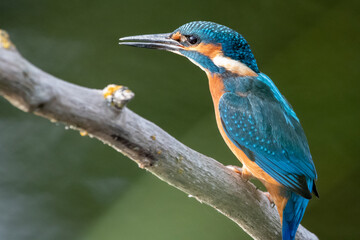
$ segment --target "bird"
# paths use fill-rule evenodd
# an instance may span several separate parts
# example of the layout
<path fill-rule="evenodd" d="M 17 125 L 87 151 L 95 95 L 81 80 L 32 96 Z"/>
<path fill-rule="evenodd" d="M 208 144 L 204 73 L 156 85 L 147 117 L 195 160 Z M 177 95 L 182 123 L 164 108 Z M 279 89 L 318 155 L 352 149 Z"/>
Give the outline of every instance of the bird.
<path fill-rule="evenodd" d="M 296 232 L 305 212 L 306 207 L 313 194 L 319 198 L 315 183 L 317 175 L 310 151 L 307 139 L 298 117 L 290 104 L 268 76 L 260 71 L 256 60 L 248 43 L 242 35 L 228 27 L 210 21 L 194 21 L 185 24 L 169 33 L 139 35 L 120 38 L 119 44 L 136 47 L 152 49 L 164 50 L 181 55 L 187 58 L 205 72 L 208 78 L 210 91 L 214 106 L 216 122 L 221 135 L 229 148 L 242 164 L 242 168 L 233 166 L 231 168 L 245 179 L 256 178 L 260 180 L 267 189 L 266 195 L 272 203 L 276 205 L 282 226 L 282 240 L 294 240 Z"/>

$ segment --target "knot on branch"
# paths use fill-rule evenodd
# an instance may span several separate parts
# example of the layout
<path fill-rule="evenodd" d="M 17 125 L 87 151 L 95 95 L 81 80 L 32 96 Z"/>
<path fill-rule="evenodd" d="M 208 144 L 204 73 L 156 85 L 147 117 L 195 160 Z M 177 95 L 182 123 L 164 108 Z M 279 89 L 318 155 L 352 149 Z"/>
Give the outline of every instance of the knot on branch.
<path fill-rule="evenodd" d="M 113 106 L 120 110 L 126 106 L 126 105 L 135 95 L 127 86 L 117 85 L 111 84 L 109 85 L 103 89 L 103 95 L 109 105 Z"/>
<path fill-rule="evenodd" d="M 0 48 L 11 49 L 15 49 L 15 45 L 11 42 L 9 35 L 6 31 L 0 29 Z"/>

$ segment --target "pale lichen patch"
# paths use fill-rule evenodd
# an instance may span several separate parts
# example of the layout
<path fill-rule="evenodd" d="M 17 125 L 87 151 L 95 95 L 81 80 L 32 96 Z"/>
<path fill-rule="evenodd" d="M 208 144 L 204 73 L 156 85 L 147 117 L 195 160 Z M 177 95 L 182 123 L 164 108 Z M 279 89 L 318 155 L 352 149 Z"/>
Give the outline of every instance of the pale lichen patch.
<path fill-rule="evenodd" d="M 7 49 L 12 48 L 10 47 L 14 47 L 14 45 L 13 45 L 7 32 L 5 31 L 0 29 L 0 47 Z"/>
<path fill-rule="evenodd" d="M 104 88 L 103 91 L 103 96 L 109 104 L 109 105 L 114 106 L 119 109 L 122 109 L 135 95 L 133 92 L 126 87 L 124 86 L 111 84 Z"/>
<path fill-rule="evenodd" d="M 80 132 L 79 132 L 81 136 L 87 136 L 88 134 L 88 132 L 84 130 L 80 130 Z"/>
<path fill-rule="evenodd" d="M 118 90 L 124 86 L 120 85 L 111 84 L 109 85 L 103 89 L 103 95 L 105 99 L 106 99 L 112 95 Z"/>
<path fill-rule="evenodd" d="M 181 163 L 183 159 L 183 157 L 181 156 L 177 157 L 176 158 L 177 163 Z"/>

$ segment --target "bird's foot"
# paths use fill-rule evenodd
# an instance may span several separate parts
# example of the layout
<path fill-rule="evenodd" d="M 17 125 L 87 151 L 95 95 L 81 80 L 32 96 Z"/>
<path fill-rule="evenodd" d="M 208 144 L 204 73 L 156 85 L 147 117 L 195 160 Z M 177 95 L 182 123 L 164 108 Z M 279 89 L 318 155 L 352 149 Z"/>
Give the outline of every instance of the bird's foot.
<path fill-rule="evenodd" d="M 105 98 L 109 105 L 113 106 L 119 109 L 121 109 L 133 98 L 135 94 L 125 86 L 111 84 L 109 85 L 103 89 L 103 97 Z"/>
<path fill-rule="evenodd" d="M 270 203 L 271 208 L 274 208 L 275 204 L 269 192 L 263 192 L 263 193 L 268 199 Z"/>
<path fill-rule="evenodd" d="M 246 182 L 252 177 L 252 175 L 247 169 L 247 168 L 243 166 L 243 168 L 233 165 L 227 165 L 229 166 L 225 166 L 229 169 L 240 175 L 242 179 Z"/>

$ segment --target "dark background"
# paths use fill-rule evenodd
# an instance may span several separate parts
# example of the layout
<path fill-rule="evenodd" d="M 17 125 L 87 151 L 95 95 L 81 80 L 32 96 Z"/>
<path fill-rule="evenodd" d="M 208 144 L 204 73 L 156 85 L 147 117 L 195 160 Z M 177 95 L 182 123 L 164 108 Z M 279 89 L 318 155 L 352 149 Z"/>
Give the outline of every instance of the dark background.
<path fill-rule="evenodd" d="M 306 132 L 319 177 L 317 184 L 321 198 L 311 200 L 302 224 L 323 239 L 360 239 L 359 143 L 360 11 L 359 1 L 298 0 L 282 1 L 259 0 L 253 1 L 119 1 L 114 0 L 100 1 L 76 0 L 69 1 L 25 0 L 0 0 L 0 28 L 7 30 L 18 49 L 28 60 L 45 71 L 70 82 L 93 88 L 102 88 L 111 82 L 129 86 L 137 95 L 128 107 L 152 121 L 189 146 L 226 164 L 239 164 L 217 132 L 206 75 L 186 59 L 169 53 L 118 46 L 118 37 L 139 34 L 169 32 L 183 24 L 195 20 L 211 20 L 228 26 L 242 33 L 251 45 L 261 70 L 270 76 L 295 109 Z M 207 239 L 250 239 L 238 226 L 214 210 L 162 182 L 107 146 L 71 130 L 65 130 L 63 125 L 55 125 L 44 119 L 19 111 L 0 97 L 0 239 L 12 240 L 83 239 L 95 240 L 136 239 Z"/>

